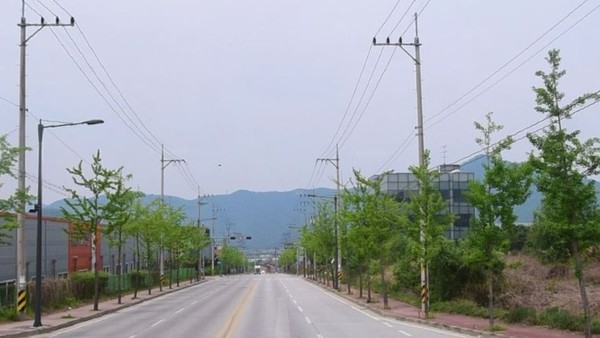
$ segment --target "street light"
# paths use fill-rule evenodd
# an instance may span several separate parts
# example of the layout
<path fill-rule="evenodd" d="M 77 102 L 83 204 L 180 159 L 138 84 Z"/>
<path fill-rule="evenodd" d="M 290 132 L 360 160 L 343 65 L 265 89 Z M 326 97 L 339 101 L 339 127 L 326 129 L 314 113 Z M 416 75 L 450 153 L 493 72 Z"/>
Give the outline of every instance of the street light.
<path fill-rule="evenodd" d="M 101 124 L 105 121 L 98 119 L 89 120 L 75 123 L 65 123 L 50 125 L 43 125 L 41 118 L 38 125 L 38 184 L 37 203 L 34 209 L 37 213 L 37 226 L 36 249 L 36 272 L 34 305 L 35 315 L 33 327 L 38 327 L 42 326 L 41 319 L 41 283 L 42 275 L 41 271 L 42 249 L 42 150 L 43 130 L 47 128 L 54 128 L 71 126 L 82 125 L 84 124 L 89 125 Z"/>

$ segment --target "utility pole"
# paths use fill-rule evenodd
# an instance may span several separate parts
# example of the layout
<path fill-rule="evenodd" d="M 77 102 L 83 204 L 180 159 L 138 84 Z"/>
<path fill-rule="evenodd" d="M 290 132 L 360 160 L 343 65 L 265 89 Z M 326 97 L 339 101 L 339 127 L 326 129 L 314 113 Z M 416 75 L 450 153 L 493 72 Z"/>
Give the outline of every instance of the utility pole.
<path fill-rule="evenodd" d="M 29 40 L 45 27 L 74 26 L 75 20 L 71 17 L 69 23 L 62 24 L 57 16 L 54 23 L 49 23 L 42 17 L 39 23 L 27 23 L 25 16 L 25 1 L 23 0 L 22 3 L 21 19 L 18 25 L 20 28 L 20 76 L 19 99 L 19 149 L 21 149 L 18 160 L 18 192 L 26 192 L 25 180 L 26 176 L 26 158 L 25 154 L 26 142 L 26 114 L 27 110 L 26 99 L 26 48 Z M 26 307 L 26 278 L 25 274 L 26 268 L 26 261 L 24 229 L 26 218 L 26 206 L 24 201 L 20 201 L 18 206 L 17 215 L 17 219 L 18 225 L 16 231 L 16 253 L 17 265 L 16 270 L 18 291 L 16 301 L 18 314 L 22 315 Z M 37 27 L 34 33 L 27 37 L 27 27 Z M 36 319 L 33 326 L 38 327 L 42 325 L 40 320 Z"/>
<path fill-rule="evenodd" d="M 378 46 L 395 46 L 399 47 L 415 62 L 416 76 L 417 111 L 417 130 L 418 144 L 419 166 L 423 167 L 425 165 L 424 156 L 423 114 L 422 95 L 421 67 L 420 48 L 421 44 L 418 35 L 418 25 L 417 23 L 418 17 L 417 13 L 414 14 L 415 30 L 415 37 L 413 43 L 403 43 L 401 36 L 397 42 L 391 44 L 389 36 L 384 43 L 377 43 L 375 36 L 373 39 L 373 45 Z M 429 311 L 429 283 L 428 268 L 424 258 L 421 258 L 421 310 L 427 318 Z M 425 245 L 425 234 L 424 229 L 425 225 L 421 221 L 420 228 L 420 239 L 423 249 Z M 414 46 L 415 50 L 414 58 L 403 46 Z"/>
<path fill-rule="evenodd" d="M 200 280 L 201 272 L 204 266 L 204 257 L 203 255 L 204 251 L 204 247 L 199 246 L 198 250 L 199 250 L 199 258 L 197 274 L 197 281 L 199 282 Z M 198 219 L 197 223 L 198 231 L 201 231 L 201 210 L 202 206 L 207 204 L 208 203 L 202 201 L 202 199 L 200 195 L 200 187 L 198 187 Z M 202 278 L 204 278 L 204 274 L 202 272 Z"/>
<path fill-rule="evenodd" d="M 341 272 L 341 249 L 339 232 L 338 211 L 338 197 L 340 194 L 340 178 L 339 155 L 339 151 L 337 143 L 336 146 L 336 158 L 323 158 L 317 159 L 317 162 L 324 161 L 332 164 L 336 169 L 336 195 L 334 199 L 334 219 L 335 223 L 334 228 L 336 245 L 335 254 L 334 277 L 334 281 L 333 285 L 334 289 L 339 290 L 339 272 Z"/>
<path fill-rule="evenodd" d="M 185 159 L 175 159 L 165 160 L 164 155 L 164 145 L 161 145 L 161 206 L 164 205 L 164 169 L 170 164 L 174 162 L 185 162 Z M 162 292 L 162 288 L 164 279 L 164 254 L 163 249 L 161 243 L 161 247 L 159 250 L 159 269 L 160 279 L 159 288 Z"/>

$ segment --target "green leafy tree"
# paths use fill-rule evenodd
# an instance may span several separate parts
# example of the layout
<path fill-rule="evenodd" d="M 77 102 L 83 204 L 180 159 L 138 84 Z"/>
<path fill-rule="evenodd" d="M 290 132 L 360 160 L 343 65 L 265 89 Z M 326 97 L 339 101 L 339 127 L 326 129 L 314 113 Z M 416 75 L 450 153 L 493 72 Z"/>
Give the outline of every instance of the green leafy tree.
<path fill-rule="evenodd" d="M 104 231 L 108 238 L 110 245 L 117 248 L 118 283 L 117 287 L 118 297 L 118 304 L 121 304 L 122 290 L 122 251 L 123 245 L 131 238 L 125 228 L 132 218 L 134 214 L 134 203 L 141 198 L 144 194 L 132 190 L 124 184 L 130 179 L 132 175 L 117 177 L 114 188 L 106 193 L 106 197 L 108 201 L 107 206 L 107 210 L 111 217 L 110 219 L 107 219 L 107 225 Z"/>
<path fill-rule="evenodd" d="M 313 264 L 317 270 L 317 280 L 320 276 L 324 283 L 329 284 L 329 278 L 333 278 L 333 267 L 332 262 L 335 255 L 335 250 L 336 240 L 334 231 L 335 223 L 335 215 L 332 207 L 329 201 L 315 204 L 316 213 L 310 224 L 302 229 L 301 243 L 307 248 L 308 252 L 312 253 Z"/>
<path fill-rule="evenodd" d="M 418 194 L 410 195 L 409 210 L 411 218 L 409 224 L 408 231 L 412 244 L 412 249 L 416 257 L 421 263 L 421 277 L 422 309 L 426 318 L 429 316 L 429 265 L 433 257 L 437 253 L 436 248 L 444 239 L 444 232 L 454 220 L 454 216 L 445 212 L 448 210 L 448 204 L 443 200 L 439 190 L 434 182 L 439 178 L 439 172 L 430 170 L 429 151 L 425 151 L 424 158 L 424 165 L 416 166 L 411 166 L 410 170 L 415 177 L 418 185 L 419 190 Z"/>
<path fill-rule="evenodd" d="M 472 181 L 469 185 L 469 189 L 465 194 L 468 200 L 479 212 L 471 224 L 470 229 L 465 245 L 467 249 L 466 262 L 475 266 L 482 266 L 487 273 L 489 322 L 491 330 L 494 326 L 494 280 L 500 276 L 504 268 L 504 255 L 510 247 L 509 232 L 513 229 L 517 218 L 514 213 L 514 207 L 524 203 L 529 195 L 529 191 L 532 181 L 531 167 L 527 164 L 511 164 L 504 161 L 501 154 L 505 150 L 509 149 L 512 142 L 511 137 L 492 144 L 492 135 L 504 128 L 492 121 L 492 113 L 487 113 L 485 125 L 475 121 L 475 128 L 481 132 L 481 137 L 476 139 L 476 143 L 484 150 L 487 162 L 484 166 L 484 176 L 483 181 Z"/>
<path fill-rule="evenodd" d="M 220 258 L 224 274 L 228 274 L 233 270 L 237 270 L 241 268 L 246 266 L 246 259 L 243 253 L 239 249 L 225 243 L 225 244 L 222 248 Z"/>
<path fill-rule="evenodd" d="M 374 180 L 370 180 L 362 176 L 359 171 L 354 170 L 354 185 L 352 189 L 345 189 L 343 199 L 348 206 L 342 211 L 342 218 L 352 225 L 349 231 L 351 235 L 351 248 L 357 249 L 357 254 L 361 255 L 363 259 L 360 263 L 361 270 L 366 270 L 371 260 L 376 260 L 378 264 L 378 271 L 381 279 L 383 304 L 385 309 L 389 307 L 388 290 L 388 282 L 385 277 L 385 269 L 393 263 L 393 249 L 407 222 L 406 213 L 401 204 L 381 189 L 381 183 L 386 173 Z"/>
<path fill-rule="evenodd" d="M 158 250 L 158 231 L 156 230 L 157 224 L 155 220 L 159 218 L 159 200 L 155 200 L 147 205 L 143 205 L 140 201 L 136 201 L 133 206 L 133 213 L 129 223 L 126 224 L 125 231 L 135 239 L 136 255 L 138 261 L 136 265 L 136 274 L 137 282 L 135 283 L 134 298 L 137 298 L 137 291 L 140 284 L 139 278 L 141 274 L 140 272 L 142 256 L 143 256 L 150 274 L 152 267 L 157 267 L 157 263 L 154 258 Z M 148 294 L 151 294 L 152 283 L 151 276 L 148 284 Z"/>
<path fill-rule="evenodd" d="M 583 142 L 579 140 L 579 131 L 569 132 L 563 127 L 563 121 L 569 119 L 590 100 L 600 100 L 598 92 L 581 95 L 567 104 L 563 104 L 564 94 L 558 90 L 559 80 L 567 73 L 559 68 L 561 60 L 558 50 L 550 50 L 546 59 L 550 66 L 550 73 L 539 71 L 535 73 L 543 82 L 543 87 L 533 87 L 536 94 L 536 110 L 546 116 L 550 120 L 550 124 L 541 135 L 530 135 L 529 139 L 537 151 L 529 157 L 536 174 L 535 184 L 542 195 L 541 207 L 535 218 L 535 224 L 541 234 L 539 245 L 548 252 L 553 253 L 556 260 L 573 262 L 575 274 L 578 282 L 585 322 L 584 335 L 591 338 L 591 322 L 590 309 L 584 275 L 585 251 L 592 246 L 596 245 L 600 239 L 600 228 L 595 185 L 592 181 L 586 181 L 587 175 L 597 175 L 600 171 L 600 151 L 597 137 Z M 542 241 L 546 237 L 556 241 Z"/>
<path fill-rule="evenodd" d="M 297 257 L 296 256 L 297 252 L 295 248 L 291 247 L 287 248 L 285 248 L 281 253 L 278 260 L 278 265 L 284 269 L 284 272 L 290 273 L 291 271 L 291 267 L 293 266 L 295 267 Z"/>
<path fill-rule="evenodd" d="M 21 205 L 24 205 L 34 198 L 28 194 L 28 190 L 22 191 L 18 189 L 14 193 L 9 195 L 6 199 L 0 199 L 0 245 L 6 245 L 8 240 L 10 237 L 10 231 L 14 230 L 18 225 L 17 221 L 11 213 L 19 210 Z M 16 147 L 12 147 L 8 142 L 5 135 L 0 136 L 0 177 L 6 175 L 12 178 L 17 178 L 13 171 L 13 167 L 18 160 L 18 156 L 21 152 L 27 150 Z M 0 183 L 0 190 L 3 186 L 2 181 Z"/>
<path fill-rule="evenodd" d="M 91 197 L 82 196 L 76 189 L 66 188 L 72 198 L 65 200 L 67 207 L 60 207 L 64 218 L 68 220 L 73 226 L 70 236 L 76 238 L 89 239 L 91 247 L 92 264 L 91 268 L 94 273 L 94 310 L 98 310 L 99 290 L 99 273 L 96 262 L 97 254 L 98 236 L 101 230 L 100 225 L 101 221 L 113 219 L 114 215 L 109 203 L 101 203 L 100 197 L 114 190 L 121 176 L 122 167 L 116 170 L 109 169 L 103 166 L 101 160 L 99 150 L 93 157 L 93 161 L 91 165 L 91 176 L 86 174 L 82 166 L 82 161 L 75 167 L 67 170 L 73 177 L 73 182 L 77 185 L 86 189 L 91 193 Z"/>

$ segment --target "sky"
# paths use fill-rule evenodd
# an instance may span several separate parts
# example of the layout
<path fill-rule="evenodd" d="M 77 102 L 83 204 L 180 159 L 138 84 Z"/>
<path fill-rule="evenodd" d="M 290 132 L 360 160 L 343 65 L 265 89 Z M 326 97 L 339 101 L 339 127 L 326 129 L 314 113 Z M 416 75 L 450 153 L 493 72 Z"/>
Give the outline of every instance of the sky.
<path fill-rule="evenodd" d="M 600 90 L 600 46 L 597 33 L 600 29 L 600 1 L 523 0 L 493 1 L 467 0 L 404 0 L 354 1 L 343 0 L 167 1 L 145 0 L 26 0 L 25 16 L 28 23 L 39 23 L 41 14 L 52 23 L 56 14 L 63 23 L 75 17 L 76 27 L 45 27 L 27 42 L 27 108 L 26 133 L 28 186 L 37 185 L 37 123 L 74 122 L 103 118 L 105 124 L 46 129 L 43 142 L 44 202 L 49 203 L 67 196 L 62 187 L 75 188 L 66 170 L 81 162 L 88 167 L 93 154 L 99 149 L 104 165 L 133 175 L 128 185 L 149 194 L 160 194 L 161 170 L 164 166 L 164 193 L 192 200 L 199 194 L 226 194 L 242 189 L 254 191 L 286 191 L 298 188 L 334 187 L 335 167 L 331 161 L 316 161 L 335 158 L 335 143 L 339 148 L 339 165 L 342 183 L 348 183 L 355 168 L 368 177 L 389 169 L 402 173 L 419 161 L 415 128 L 417 122 L 414 47 L 371 46 L 374 35 L 381 43 L 389 36 L 393 43 L 402 35 L 404 43 L 414 42 L 414 13 L 419 12 L 418 27 L 421 51 L 425 147 L 430 151 L 432 165 L 462 162 L 478 151 L 474 121 L 483 121 L 487 112 L 494 111 L 494 121 L 505 126 L 496 139 L 515 133 L 543 119 L 536 110 L 532 87 L 542 85 L 535 72 L 549 69 L 544 59 L 551 47 L 560 49 L 566 75 L 560 85 L 567 101 L 581 94 Z M 21 0 L 0 1 L 0 134 L 7 134 L 12 145 L 18 145 L 19 51 Z M 566 127 L 581 130 L 582 138 L 597 137 L 599 104 L 577 113 Z M 504 157 L 516 161 L 524 160 L 533 147 L 523 138 Z M 0 197 L 6 197 L 16 185 L 12 178 L 3 176 Z M 161 163 L 161 147 L 164 143 L 166 161 Z M 28 27 L 27 37 L 36 29 Z"/>

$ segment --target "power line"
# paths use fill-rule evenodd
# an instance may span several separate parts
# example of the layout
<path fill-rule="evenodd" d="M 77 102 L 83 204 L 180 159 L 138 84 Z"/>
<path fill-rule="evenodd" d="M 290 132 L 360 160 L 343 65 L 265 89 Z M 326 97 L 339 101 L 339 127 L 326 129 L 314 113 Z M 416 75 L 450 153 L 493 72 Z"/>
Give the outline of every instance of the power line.
<path fill-rule="evenodd" d="M 160 153 L 160 149 L 157 149 L 154 145 L 150 143 L 141 136 L 127 123 L 125 119 L 112 105 L 105 96 L 91 79 L 71 53 L 66 46 L 54 31 L 55 30 L 50 30 L 56 39 L 65 51 L 75 65 L 95 91 L 102 99 L 107 105 L 131 131 L 147 145 L 151 148 Z"/>
<path fill-rule="evenodd" d="M 499 144 L 510 138 L 511 139 L 519 134 L 528 130 L 552 118 L 548 116 L 544 118 L 527 126 L 496 142 L 490 146 L 494 146 Z M 552 124 L 552 123 L 543 126 L 518 138 L 512 140 L 515 143 L 525 138 L 529 135 L 534 134 L 546 128 Z M 476 155 L 484 151 L 483 149 L 480 149 L 460 158 L 452 163 L 459 163 Z M 592 102 L 576 110 L 570 115 L 571 117 L 580 112 L 600 102 L 600 99 L 597 99 Z M 461 164 L 464 165 L 472 162 L 475 159 L 471 159 L 471 160 Z M 594 93 L 596 94 L 600 93 L 600 90 Z"/>
<path fill-rule="evenodd" d="M 349 101 L 341 121 L 338 126 L 334 135 L 325 150 L 320 157 L 326 157 L 334 143 L 343 125 L 355 96 L 366 67 L 372 49 L 372 45 L 370 43 L 369 49 L 363 63 L 360 73 Z M 377 62 L 375 66 L 377 66 Z"/>
<path fill-rule="evenodd" d="M 407 8 L 392 30 L 388 35 L 388 37 L 393 35 L 393 34 L 397 28 L 406 16 L 416 1 L 417 0 L 413 0 Z"/>
<path fill-rule="evenodd" d="M 135 135 L 139 135 L 145 138 L 149 143 L 153 143 L 153 140 L 146 136 L 144 132 L 131 118 L 125 111 L 120 104 L 112 94 L 105 83 L 100 77 L 96 71 L 70 34 L 66 28 L 62 27 L 70 40 L 73 44 L 79 54 L 82 58 L 89 69 L 105 91 L 114 103 L 118 109 L 122 114 L 131 124 L 139 133 Z M 156 147 L 161 143 L 156 140 L 157 144 L 152 144 Z"/>
<path fill-rule="evenodd" d="M 7 102 L 7 103 L 17 107 L 19 107 L 19 105 L 13 101 L 1 96 L 0 95 L 0 100 Z"/>
<path fill-rule="evenodd" d="M 160 141 L 146 126 L 135 110 L 123 94 L 119 87 L 115 82 L 110 74 L 106 68 L 84 33 L 79 24 L 76 25 L 76 26 L 93 55 L 112 85 L 117 91 L 119 95 L 128 108 L 133 114 L 144 130 L 155 140 L 156 144 L 160 144 Z M 175 155 L 171 153 L 170 155 Z"/>
<path fill-rule="evenodd" d="M 491 89 L 521 67 L 532 59 L 565 34 L 590 15 L 600 7 L 599 4 L 584 16 L 574 23 L 561 33 L 549 42 L 540 48 L 533 54 L 510 71 L 485 89 L 451 112 L 445 115 L 437 121 L 429 125 L 430 128 L 438 124 L 448 117 L 454 114 L 467 105 Z"/>
<path fill-rule="evenodd" d="M 383 78 L 394 56 L 397 49 L 394 48 L 380 76 L 375 85 L 375 87 L 372 91 L 371 94 L 363 108 L 363 109 L 358 118 L 345 138 L 340 143 L 339 147 L 342 148 L 343 146 L 354 131 L 356 127 L 364 115 L 373 97 L 379 86 L 379 85 Z M 362 102 L 362 96 L 361 99 Z M 369 81 L 370 83 L 370 78 Z"/>
<path fill-rule="evenodd" d="M 400 36 L 404 36 L 409 29 L 414 25 L 414 20 L 411 20 Z M 422 14 L 429 4 L 431 0 L 428 0 L 424 5 L 419 11 L 417 15 L 419 17 L 421 17 Z"/>
<path fill-rule="evenodd" d="M 37 2 L 38 3 L 47 10 L 55 17 L 57 17 L 59 16 L 46 5 L 42 2 L 40 0 L 36 0 Z"/>
<path fill-rule="evenodd" d="M 532 42 L 500 67 L 464 94 L 446 106 L 437 113 L 426 119 L 425 124 L 443 113 L 479 88 L 493 77 L 496 75 L 531 48 L 543 38 L 547 35 L 589 0 L 584 0 L 566 15 Z M 524 62 L 507 74 L 510 74 L 524 64 Z M 544 48 L 557 39 L 558 37 L 543 47 Z M 525 61 L 528 61 L 539 52 L 538 52 Z M 498 80 L 494 85 L 499 82 Z M 475 97 L 475 98 L 481 95 L 481 94 Z M 471 102 L 471 99 L 467 104 Z M 464 105 L 458 108 L 464 107 Z M 559 37 L 562 36 L 563 32 Z"/>
<path fill-rule="evenodd" d="M 397 148 L 387 160 L 381 166 L 376 172 L 378 173 L 383 171 L 386 167 L 394 162 L 397 158 L 400 155 L 406 151 L 411 143 L 410 141 L 415 140 L 413 139 L 414 135 L 410 134 L 408 134 L 406 138 L 404 140 Z"/>
<path fill-rule="evenodd" d="M 339 139 L 337 143 L 343 139 L 348 131 L 354 119 L 365 96 L 370 85 L 374 75 L 377 69 L 377 67 L 380 61 L 384 50 L 382 49 L 379 54 L 375 63 L 375 65 L 369 77 L 356 106 L 345 128 L 341 134 Z M 334 151 L 332 150 L 327 153 L 325 157 Z"/>
<path fill-rule="evenodd" d="M 398 0 L 390 12 L 387 17 L 381 25 L 377 31 L 374 35 L 375 36 L 377 36 L 388 21 L 396 9 L 399 4 L 401 0 Z M 413 4 L 415 0 L 413 0 Z"/>

